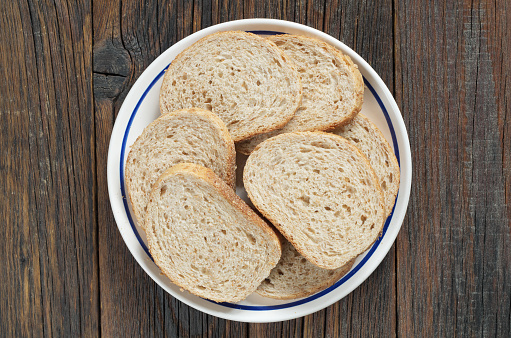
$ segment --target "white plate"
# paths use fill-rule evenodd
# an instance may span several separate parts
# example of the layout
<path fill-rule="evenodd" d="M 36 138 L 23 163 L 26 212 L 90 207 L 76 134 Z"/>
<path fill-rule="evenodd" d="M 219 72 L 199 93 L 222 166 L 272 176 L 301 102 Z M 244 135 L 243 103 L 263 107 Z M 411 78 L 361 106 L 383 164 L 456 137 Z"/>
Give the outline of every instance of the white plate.
<path fill-rule="evenodd" d="M 318 311 L 340 300 L 361 284 L 377 267 L 390 249 L 400 229 L 407 207 L 410 192 L 412 167 L 409 142 L 404 123 L 396 103 L 386 86 L 375 71 L 355 52 L 331 36 L 306 26 L 285 21 L 265 19 L 248 19 L 219 24 L 197 32 L 178 42 L 162 54 L 145 70 L 129 92 L 118 114 L 111 136 L 108 158 L 108 186 L 112 210 L 120 232 L 127 246 L 142 268 L 150 275 L 153 280 L 174 297 L 190 306 L 209 314 L 226 319 L 247 322 L 272 322 L 293 319 Z M 289 33 L 316 37 L 336 47 L 351 57 L 358 66 L 364 78 L 365 86 L 364 101 L 362 113 L 371 119 L 380 129 L 393 147 L 401 167 L 401 184 L 394 211 L 386 221 L 382 235 L 367 252 L 357 259 L 351 271 L 332 286 L 314 295 L 297 300 L 282 301 L 265 298 L 255 294 L 251 295 L 245 300 L 236 304 L 226 303 L 218 304 L 181 291 L 165 277 L 151 259 L 146 246 L 144 233 L 134 222 L 126 196 L 123 177 L 125 160 L 132 144 L 150 122 L 159 116 L 159 91 L 165 69 L 178 53 L 201 38 L 216 31 L 240 30 L 263 34 Z M 236 192 L 246 199 L 243 188 L 239 186 Z"/>

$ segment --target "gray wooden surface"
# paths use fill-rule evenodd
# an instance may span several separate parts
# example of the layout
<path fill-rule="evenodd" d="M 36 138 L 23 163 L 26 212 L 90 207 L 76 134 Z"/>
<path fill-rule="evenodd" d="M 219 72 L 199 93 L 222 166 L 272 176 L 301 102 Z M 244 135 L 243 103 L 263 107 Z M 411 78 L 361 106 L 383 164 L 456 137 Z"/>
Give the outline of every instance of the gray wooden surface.
<path fill-rule="evenodd" d="M 3 1 L 0 8 L 0 156 L 0 299 L 0 336 L 259 336 L 263 337 L 412 336 L 511 336 L 511 57 L 511 3 L 507 1 L 312 1 L 132 1 L 122 0 L 34 1 Z M 347 44 L 371 64 L 394 94 L 409 133 L 414 166 L 412 191 L 408 212 L 395 244 L 376 271 L 349 296 L 323 310 L 300 319 L 270 324 L 247 324 L 223 320 L 202 313 L 170 297 L 146 275 L 129 253 L 117 229 L 109 204 L 106 175 L 108 144 L 115 117 L 126 94 L 142 71 L 164 50 L 191 33 L 220 22 L 251 17 L 277 18 L 302 23 L 323 31 Z"/>

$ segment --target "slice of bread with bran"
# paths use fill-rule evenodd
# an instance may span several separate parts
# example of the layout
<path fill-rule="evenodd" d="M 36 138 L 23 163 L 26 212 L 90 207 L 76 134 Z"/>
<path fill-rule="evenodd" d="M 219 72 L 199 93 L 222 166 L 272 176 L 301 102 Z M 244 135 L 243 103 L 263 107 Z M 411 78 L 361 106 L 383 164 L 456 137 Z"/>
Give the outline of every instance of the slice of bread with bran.
<path fill-rule="evenodd" d="M 163 113 L 174 110 L 193 106 L 210 110 L 224 121 L 234 141 L 240 141 L 261 133 L 268 132 L 283 127 L 293 116 L 301 100 L 301 83 L 297 72 L 287 56 L 271 41 L 251 33 L 230 31 L 216 33 L 205 37 L 186 49 L 173 60 L 165 73 L 160 92 L 160 108 Z"/>
<path fill-rule="evenodd" d="M 338 269 L 330 270 L 320 268 L 306 260 L 303 256 L 298 253 L 291 243 L 285 240 L 282 246 L 282 255 L 280 261 L 267 278 L 257 288 L 256 292 L 262 296 L 277 299 L 292 299 L 304 297 L 311 295 L 333 285 L 336 282 L 350 270 L 353 265 L 354 259 Z"/>
<path fill-rule="evenodd" d="M 263 140 L 281 133 L 303 131 L 327 131 L 347 123 L 356 116 L 362 107 L 364 90 L 363 79 L 357 67 L 348 56 L 326 43 L 317 39 L 303 36 L 291 35 L 278 35 L 267 38 L 275 43 L 294 62 L 300 76 L 302 84 L 302 101 L 294 116 L 282 129 L 268 133 L 257 135 L 245 141 L 237 142 L 236 147 L 239 152 L 248 154 Z"/>
<path fill-rule="evenodd" d="M 269 139 L 258 145 L 247 160 L 244 170 L 243 180 L 248 196 L 258 210 L 292 243 L 299 253 L 312 263 L 322 268 L 330 269 L 340 268 L 369 248 L 378 237 L 382 230 L 384 213 L 383 196 L 378 180 L 366 157 L 347 140 L 337 135 L 321 132 L 300 132 L 282 134 Z"/>
<path fill-rule="evenodd" d="M 220 302 L 236 302 L 242 300 L 252 293 L 267 276 L 280 259 L 281 247 L 277 236 L 264 221 L 253 212 L 212 170 L 195 164 L 181 163 L 167 170 L 154 185 L 151 191 L 145 221 L 149 249 L 155 262 L 166 276 L 174 283 L 198 296 Z"/>
<path fill-rule="evenodd" d="M 379 180 L 381 189 L 384 195 L 385 203 L 386 217 L 390 214 L 393 208 L 399 188 L 400 180 L 400 168 L 396 157 L 391 147 L 381 132 L 367 117 L 362 114 L 358 114 L 350 123 L 335 130 L 333 133 L 343 137 L 351 142 L 367 157 Z"/>
<path fill-rule="evenodd" d="M 214 114 L 206 110 L 195 108 L 190 108 L 169 113 L 161 116 L 147 126 L 132 146 L 125 167 L 125 181 L 127 190 L 135 216 L 139 225 L 143 228 L 143 220 L 148 199 L 148 194 L 152 186 L 164 171 L 176 164 L 184 162 L 190 162 L 202 165 L 210 168 L 230 186 L 234 189 L 235 185 L 236 156 L 233 142 L 223 122 Z"/>

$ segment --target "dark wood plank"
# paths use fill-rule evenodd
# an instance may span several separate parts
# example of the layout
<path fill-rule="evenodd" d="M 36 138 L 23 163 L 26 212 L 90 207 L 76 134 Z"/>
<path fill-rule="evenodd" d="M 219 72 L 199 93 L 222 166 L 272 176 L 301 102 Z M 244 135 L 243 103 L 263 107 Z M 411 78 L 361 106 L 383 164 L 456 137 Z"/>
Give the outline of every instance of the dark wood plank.
<path fill-rule="evenodd" d="M 99 325 L 98 310 L 97 220 L 95 210 L 96 182 L 94 148 L 94 122 L 91 103 L 92 92 L 91 23 L 90 3 L 86 1 L 60 2 L 7 2 L 2 4 L 1 35 L 2 72 L 6 79 L 0 86 L 1 105 L 0 112 L 3 131 L 0 136 L 1 148 L 7 151 L 2 156 L 1 183 L 9 195 L 2 195 L 2 216 L 7 222 L 2 223 L 2 238 L 6 240 L 1 254 L 2 266 L 0 325 L 2 334 L 17 336 L 90 336 L 96 334 Z"/>
<path fill-rule="evenodd" d="M 1 245 L 0 258 L 0 329 L 6 336 L 33 336 L 42 335 L 44 328 L 43 310 L 41 304 L 41 273 L 37 227 L 38 214 L 36 210 L 29 212 L 28 206 L 36 207 L 36 197 L 32 187 L 35 183 L 30 152 L 30 144 L 33 138 L 28 115 L 32 108 L 38 109 L 37 98 L 28 88 L 30 76 L 36 71 L 34 62 L 28 60 L 35 60 L 35 52 L 33 42 L 30 36 L 25 37 L 22 31 L 23 19 L 29 11 L 15 2 L 2 5 L 2 15 L 0 21 L 0 76 L 11 81 L 3 81 L 0 85 L 0 147 L 2 151 L 0 158 L 0 185 L 4 190 L 0 197 L 0 215 L 3 221 L 0 230 Z"/>
<path fill-rule="evenodd" d="M 95 1 L 93 5 L 94 27 L 94 112 L 96 124 L 97 163 L 98 181 L 98 218 L 101 223 L 99 230 L 100 297 L 101 307 L 101 334 L 108 337 L 177 335 L 178 330 L 177 326 L 165 327 L 165 313 L 161 312 L 163 291 L 158 289 L 153 281 L 138 265 L 127 248 L 118 230 L 110 208 L 107 186 L 106 170 L 107 164 L 108 145 L 116 114 L 126 94 L 136 78 L 160 51 L 158 35 L 149 27 L 141 25 L 138 30 L 132 27 L 134 19 L 147 20 L 149 15 L 154 16 L 156 4 L 134 6 L 135 2 L 128 3 L 117 1 Z M 122 35 L 125 30 L 130 33 Z"/>
<path fill-rule="evenodd" d="M 414 166 L 414 184 L 407 219 L 397 241 L 398 333 L 405 336 L 510 336 L 511 251 L 509 201 L 509 126 L 500 124 L 509 121 L 509 94 L 505 89 L 509 81 L 509 61 L 503 60 L 510 51 L 508 22 L 509 14 L 505 10 L 504 2 L 476 1 L 453 2 L 407 1 L 396 0 L 395 4 L 396 22 L 396 97 L 402 109 L 410 136 Z"/>

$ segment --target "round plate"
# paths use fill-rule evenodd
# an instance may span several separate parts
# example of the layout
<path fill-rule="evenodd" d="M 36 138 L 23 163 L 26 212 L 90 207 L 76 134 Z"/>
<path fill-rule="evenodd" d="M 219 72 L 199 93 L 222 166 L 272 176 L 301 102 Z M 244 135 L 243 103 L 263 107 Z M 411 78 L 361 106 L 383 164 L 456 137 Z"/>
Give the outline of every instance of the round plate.
<path fill-rule="evenodd" d="M 265 19 L 249 19 L 223 23 L 204 29 L 189 36 L 175 44 L 161 55 L 146 69 L 135 83 L 126 98 L 118 114 L 111 136 L 108 157 L 108 186 L 112 210 L 120 232 L 127 246 L 139 264 L 151 277 L 157 283 L 171 295 L 190 306 L 209 314 L 226 319 L 247 322 L 272 322 L 293 319 L 318 311 L 340 300 L 361 284 L 377 267 L 390 249 L 399 231 L 406 211 L 410 193 L 412 168 L 409 142 L 404 123 L 396 103 L 388 89 L 376 72 L 355 52 L 331 36 L 306 26 L 285 21 Z M 266 298 L 253 294 L 240 303 L 215 303 L 182 291 L 160 272 L 147 250 L 145 234 L 133 220 L 129 202 L 126 196 L 124 182 L 124 165 L 131 146 L 147 125 L 160 115 L 159 108 L 159 91 L 165 70 L 171 61 L 184 49 L 205 36 L 217 31 L 241 30 L 263 35 L 285 33 L 305 35 L 318 38 L 332 45 L 351 57 L 358 66 L 364 78 L 365 85 L 364 102 L 361 112 L 377 125 L 392 146 L 400 164 L 401 176 L 400 189 L 393 212 L 386 221 L 381 237 L 362 255 L 358 257 L 350 272 L 330 287 L 309 297 L 295 300 L 277 300 Z M 237 186 L 237 193 L 246 201 L 246 195 L 242 186 Z M 238 163 L 240 172 L 244 163 Z"/>

